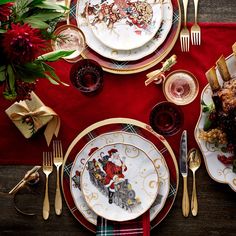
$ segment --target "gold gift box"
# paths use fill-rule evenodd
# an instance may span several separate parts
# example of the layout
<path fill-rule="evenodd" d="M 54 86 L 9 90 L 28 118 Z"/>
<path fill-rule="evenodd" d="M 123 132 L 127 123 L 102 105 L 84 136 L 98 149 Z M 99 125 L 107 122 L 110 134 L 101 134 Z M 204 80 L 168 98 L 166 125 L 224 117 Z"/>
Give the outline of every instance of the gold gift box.
<path fill-rule="evenodd" d="M 5 111 L 8 116 L 16 126 L 25 138 L 29 138 L 41 128 L 47 124 L 44 134 L 48 145 L 49 145 L 54 134 L 57 136 L 59 131 L 60 125 L 60 120 L 57 114 L 49 107 L 45 106 L 38 96 L 33 92 L 31 94 L 31 100 L 26 100 L 14 103 L 7 109 Z"/>

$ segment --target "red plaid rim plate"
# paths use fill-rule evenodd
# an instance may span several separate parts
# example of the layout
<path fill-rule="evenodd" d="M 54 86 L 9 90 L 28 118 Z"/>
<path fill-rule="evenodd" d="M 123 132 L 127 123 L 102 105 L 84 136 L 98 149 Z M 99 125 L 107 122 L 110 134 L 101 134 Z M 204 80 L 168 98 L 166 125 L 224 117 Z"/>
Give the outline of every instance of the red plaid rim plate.
<path fill-rule="evenodd" d="M 164 59 L 174 46 L 178 38 L 179 33 L 181 25 L 181 11 L 180 7 L 179 0 L 172 0 L 173 12 L 172 26 L 164 42 L 152 53 L 141 59 L 134 61 L 117 61 L 112 59 L 106 58 L 100 55 L 88 47 L 81 53 L 82 57 L 88 59 L 92 59 L 98 62 L 102 67 L 106 71 L 117 74 L 131 74 L 136 73 L 147 70 L 160 62 Z M 72 0 L 70 7 L 70 22 L 76 25 L 76 16 L 77 0 Z M 158 38 L 159 30 L 155 36 Z"/>
<path fill-rule="evenodd" d="M 89 220 L 85 218 L 82 214 L 77 208 L 73 199 L 70 188 L 70 178 L 72 166 L 78 152 L 90 141 L 100 135 L 108 132 L 119 131 L 123 131 L 138 134 L 153 143 L 163 156 L 164 157 L 169 170 L 170 178 L 170 184 L 169 193 L 165 203 L 161 210 L 154 218 L 151 222 L 151 228 L 153 228 L 161 222 L 166 216 L 170 210 L 174 202 L 177 193 L 179 181 L 178 166 L 176 161 L 175 156 L 170 146 L 163 136 L 158 134 L 148 125 L 142 122 L 136 120 L 125 118 L 112 118 L 110 119 L 104 120 L 96 123 L 90 126 L 81 132 L 72 142 L 67 151 L 65 155 L 62 171 L 62 186 L 64 195 L 67 205 L 71 212 L 74 216 L 81 224 L 92 232 L 96 232 L 96 225 L 92 224 Z"/>

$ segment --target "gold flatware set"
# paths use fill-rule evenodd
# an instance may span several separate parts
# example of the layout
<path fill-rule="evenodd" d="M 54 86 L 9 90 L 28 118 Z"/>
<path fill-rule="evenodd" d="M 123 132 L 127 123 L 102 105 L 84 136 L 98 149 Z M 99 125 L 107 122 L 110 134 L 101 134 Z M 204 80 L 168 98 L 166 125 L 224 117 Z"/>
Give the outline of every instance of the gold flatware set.
<path fill-rule="evenodd" d="M 52 173 L 53 169 L 53 164 L 56 166 L 57 172 L 56 188 L 55 201 L 55 211 L 57 215 L 60 215 L 62 211 L 62 200 L 60 186 L 59 169 L 63 162 L 63 154 L 61 141 L 55 140 L 53 142 L 53 152 L 44 152 L 43 155 L 43 173 L 44 173 L 46 177 L 45 190 L 45 195 L 43 205 L 43 217 L 46 221 L 48 219 L 50 212 L 50 205 L 48 193 L 48 178 L 51 173 Z"/>
<path fill-rule="evenodd" d="M 183 52 L 187 52 L 189 51 L 190 43 L 190 33 L 187 27 L 187 16 L 188 0 L 183 0 L 184 16 L 184 24 L 182 29 L 180 33 L 180 39 L 181 49 Z M 201 31 L 200 27 L 197 22 L 198 8 L 198 0 L 194 0 L 194 5 L 195 11 L 194 16 L 194 23 L 191 28 L 191 41 L 192 45 L 200 45 L 201 43 Z"/>
<path fill-rule="evenodd" d="M 182 208 L 182 213 L 184 217 L 188 217 L 190 209 L 190 206 L 188 192 L 187 180 L 188 174 L 188 168 L 192 171 L 193 175 L 193 186 L 192 190 L 191 207 L 191 211 L 193 216 L 196 216 L 198 212 L 198 204 L 197 197 L 196 184 L 195 173 L 200 166 L 201 164 L 201 155 L 199 150 L 195 148 L 192 148 L 188 153 L 187 150 L 187 132 L 188 131 L 184 130 L 181 137 L 180 146 L 180 156 L 179 160 L 180 172 L 183 178 L 183 187 Z"/>
<path fill-rule="evenodd" d="M 53 170 L 52 157 L 52 153 L 50 152 L 44 152 L 43 155 L 43 172 L 46 176 L 45 193 L 45 195 L 43 203 L 43 217 L 46 221 L 48 219 L 50 211 L 50 206 L 48 192 L 48 178 L 50 174 L 51 174 Z"/>

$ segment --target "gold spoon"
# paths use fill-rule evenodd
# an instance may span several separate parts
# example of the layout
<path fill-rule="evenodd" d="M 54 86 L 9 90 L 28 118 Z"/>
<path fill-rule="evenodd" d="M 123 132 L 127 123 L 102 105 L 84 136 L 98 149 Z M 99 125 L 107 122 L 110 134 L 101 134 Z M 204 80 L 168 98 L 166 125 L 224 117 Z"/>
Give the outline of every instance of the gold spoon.
<path fill-rule="evenodd" d="M 201 163 L 201 155 L 199 150 L 195 148 L 194 148 L 190 150 L 188 154 L 189 168 L 193 173 L 193 186 L 191 202 L 191 211 L 193 216 L 196 216 L 198 212 L 198 205 L 196 189 L 196 185 L 195 174 L 196 170 L 200 167 Z"/>

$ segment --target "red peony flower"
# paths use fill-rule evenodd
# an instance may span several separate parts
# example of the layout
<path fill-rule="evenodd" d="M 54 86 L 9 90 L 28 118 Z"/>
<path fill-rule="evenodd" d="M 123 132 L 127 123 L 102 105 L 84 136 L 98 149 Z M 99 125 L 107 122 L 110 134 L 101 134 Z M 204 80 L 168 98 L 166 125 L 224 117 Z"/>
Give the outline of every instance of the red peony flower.
<path fill-rule="evenodd" d="M 43 48 L 45 48 L 45 42 L 46 42 L 42 37 L 40 30 L 32 28 L 27 24 L 22 25 L 18 24 L 13 24 L 12 22 L 11 26 L 11 30 L 10 28 L 5 34 L 4 32 L 3 42 L 2 42 L 5 53 L 9 60 L 20 63 L 24 63 L 32 61 L 40 54 Z"/>
<path fill-rule="evenodd" d="M 0 5 L 0 22 L 4 22 L 8 20 L 11 13 L 11 8 L 13 5 L 13 3 L 5 3 L 7 4 Z"/>

